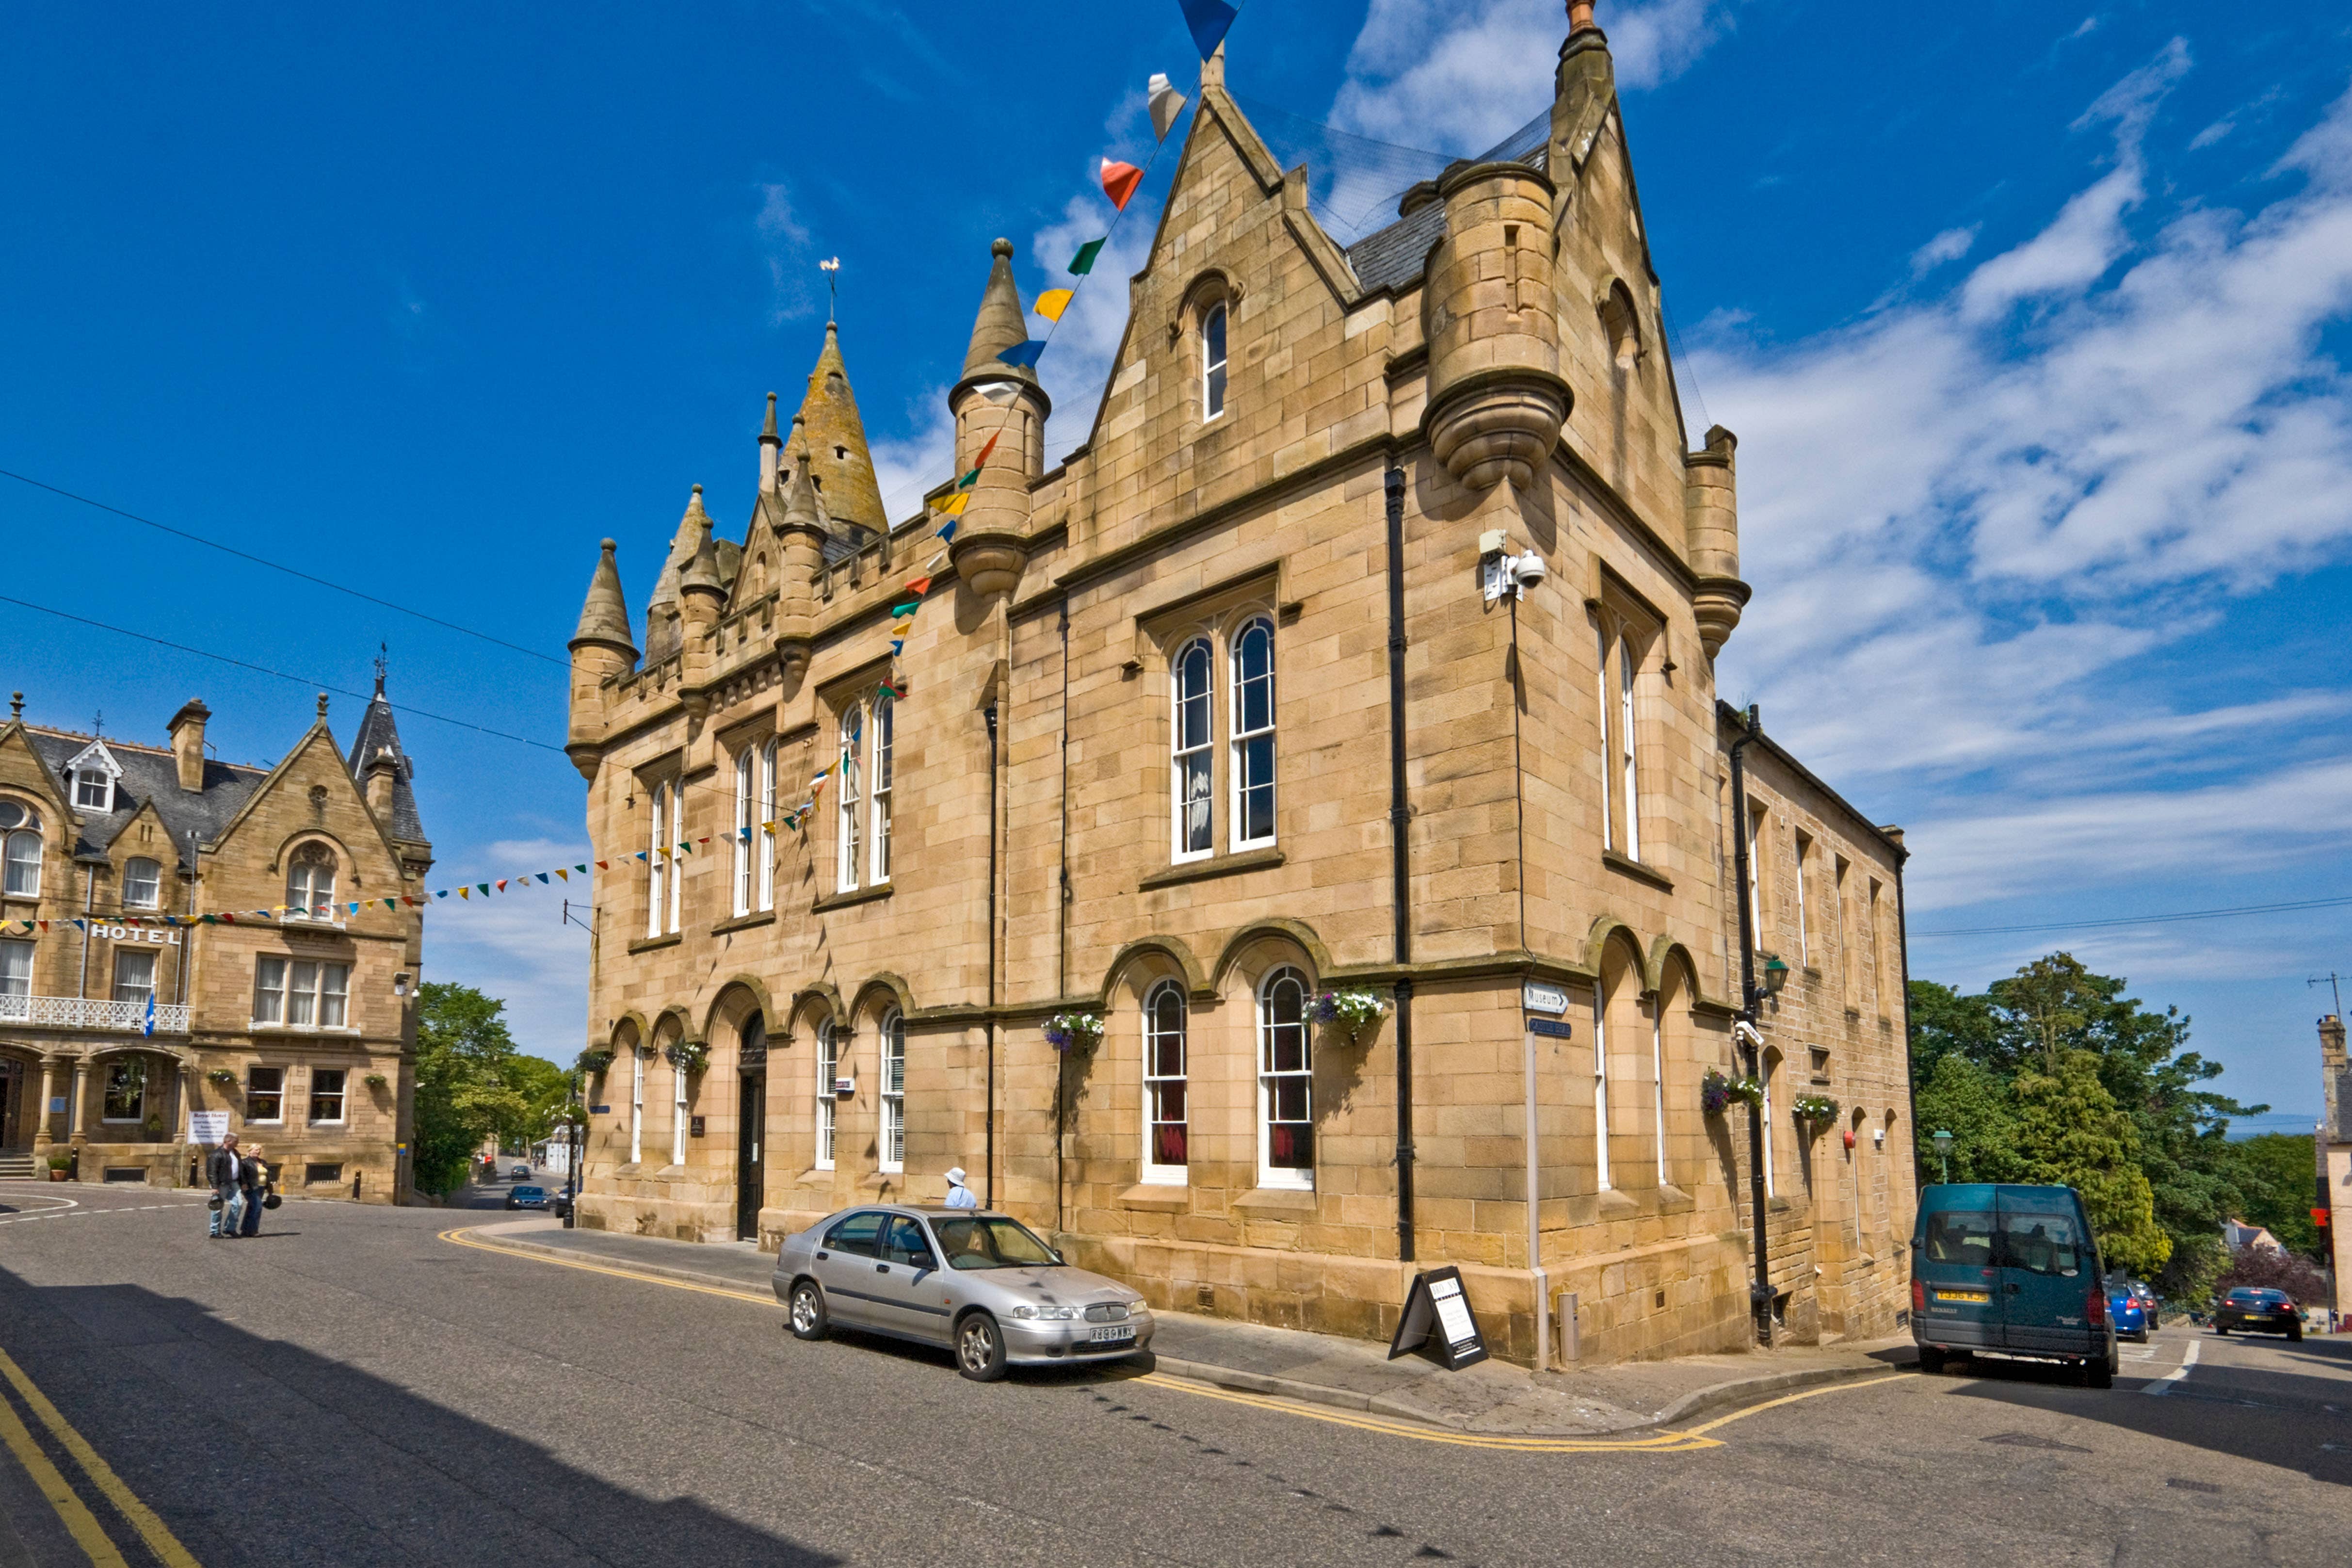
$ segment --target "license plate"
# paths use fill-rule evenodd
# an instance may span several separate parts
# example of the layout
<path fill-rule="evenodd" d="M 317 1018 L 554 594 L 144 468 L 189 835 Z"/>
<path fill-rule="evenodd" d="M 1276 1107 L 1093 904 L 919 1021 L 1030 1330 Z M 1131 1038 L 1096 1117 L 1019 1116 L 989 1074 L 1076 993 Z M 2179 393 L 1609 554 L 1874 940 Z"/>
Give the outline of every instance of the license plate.
<path fill-rule="evenodd" d="M 1096 1343 L 1110 1343 L 1132 1342 L 1136 1330 L 1131 1326 L 1097 1326 L 1090 1331 L 1090 1341 Z"/>
<path fill-rule="evenodd" d="M 1990 1293 L 1982 1291 L 1937 1289 L 1935 1293 L 1937 1300 L 1962 1302 L 1985 1303 L 1990 1301 Z"/>

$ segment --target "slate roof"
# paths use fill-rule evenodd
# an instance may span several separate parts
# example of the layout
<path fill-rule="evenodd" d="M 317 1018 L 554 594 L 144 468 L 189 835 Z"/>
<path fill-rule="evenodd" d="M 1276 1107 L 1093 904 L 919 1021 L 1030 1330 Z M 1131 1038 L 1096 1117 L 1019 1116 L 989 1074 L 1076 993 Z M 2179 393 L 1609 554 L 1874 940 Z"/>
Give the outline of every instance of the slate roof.
<path fill-rule="evenodd" d="M 75 851 L 77 858 L 102 856 L 144 804 L 152 801 L 173 840 L 180 866 L 187 867 L 190 843 L 212 844 L 267 775 L 268 770 L 205 760 L 201 793 L 184 792 L 179 785 L 176 758 L 171 752 L 108 739 L 103 743 L 121 771 L 115 791 L 116 810 L 107 813 L 79 811 L 83 820 Z M 40 730 L 26 726 L 26 736 L 70 797 L 64 766 L 90 744 L 90 737 Z"/>
<path fill-rule="evenodd" d="M 1369 292 L 1403 289 L 1422 278 L 1429 253 L 1445 232 L 1444 203 L 1433 199 L 1413 213 L 1349 246 L 1344 252 L 1360 284 Z M 1475 162 L 1523 162 L 1541 171 L 1548 166 L 1549 141 L 1540 138 L 1531 151 L 1518 144 L 1549 121 L 1534 121 Z"/>
<path fill-rule="evenodd" d="M 399 764 L 394 786 L 390 837 L 398 841 L 424 843 L 426 839 L 412 785 L 415 763 L 401 745 L 393 711 L 380 686 L 365 711 L 347 762 L 355 780 L 364 792 L 364 763 L 381 750 L 389 749 Z"/>

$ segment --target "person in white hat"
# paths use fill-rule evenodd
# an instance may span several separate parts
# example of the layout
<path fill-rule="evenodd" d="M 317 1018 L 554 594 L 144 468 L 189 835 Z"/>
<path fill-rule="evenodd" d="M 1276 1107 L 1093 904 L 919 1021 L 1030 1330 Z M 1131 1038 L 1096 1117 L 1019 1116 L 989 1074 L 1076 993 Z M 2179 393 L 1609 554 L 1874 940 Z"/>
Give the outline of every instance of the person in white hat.
<path fill-rule="evenodd" d="M 949 1190 L 944 1201 L 945 1206 L 951 1209 L 976 1209 L 980 1206 L 978 1198 L 966 1184 L 967 1173 L 961 1167 L 950 1169 L 946 1173 Z"/>

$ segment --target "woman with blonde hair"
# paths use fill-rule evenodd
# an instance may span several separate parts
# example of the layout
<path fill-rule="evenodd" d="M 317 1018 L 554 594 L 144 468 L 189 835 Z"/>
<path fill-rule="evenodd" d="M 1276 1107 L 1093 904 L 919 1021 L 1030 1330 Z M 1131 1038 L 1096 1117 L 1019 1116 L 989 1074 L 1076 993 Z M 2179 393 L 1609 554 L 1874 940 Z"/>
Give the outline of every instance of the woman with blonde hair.
<path fill-rule="evenodd" d="M 241 1150 L 238 1166 L 238 1184 L 243 1199 L 242 1224 L 236 1233 L 240 1237 L 257 1237 L 259 1220 L 270 1184 L 268 1168 L 263 1158 L 263 1149 L 256 1143 Z"/>

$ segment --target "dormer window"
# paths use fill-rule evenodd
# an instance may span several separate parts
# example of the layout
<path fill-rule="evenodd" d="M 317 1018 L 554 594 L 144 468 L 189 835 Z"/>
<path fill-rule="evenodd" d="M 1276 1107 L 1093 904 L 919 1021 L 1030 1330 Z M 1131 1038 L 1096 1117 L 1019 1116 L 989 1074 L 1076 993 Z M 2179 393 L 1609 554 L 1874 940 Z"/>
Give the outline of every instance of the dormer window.
<path fill-rule="evenodd" d="M 336 863 L 332 853 L 315 842 L 297 849 L 289 864 L 287 889 L 287 912 L 290 918 L 329 918 L 336 891 Z"/>
<path fill-rule="evenodd" d="M 68 762 L 65 770 L 70 781 L 70 795 L 75 810 L 105 814 L 115 810 L 115 785 L 121 771 L 101 742 L 94 742 Z"/>

